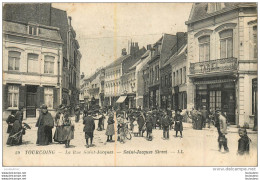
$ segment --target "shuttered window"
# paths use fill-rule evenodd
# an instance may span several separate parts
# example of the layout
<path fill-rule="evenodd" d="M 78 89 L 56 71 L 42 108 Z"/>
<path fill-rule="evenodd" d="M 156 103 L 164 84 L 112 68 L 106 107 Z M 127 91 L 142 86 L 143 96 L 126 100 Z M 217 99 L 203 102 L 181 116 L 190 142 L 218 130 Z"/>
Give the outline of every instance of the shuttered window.
<path fill-rule="evenodd" d="M 227 30 L 225 30 L 221 32 L 220 33 L 220 58 L 222 59 L 224 58 L 228 58 L 233 57 L 233 30 L 231 29 Z"/>
<path fill-rule="evenodd" d="M 210 55 L 210 36 L 203 36 L 199 38 L 199 58 L 200 62 L 207 61 L 209 61 Z"/>
<path fill-rule="evenodd" d="M 44 73 L 50 74 L 54 74 L 54 59 L 56 59 L 52 56 L 50 56 L 46 55 L 44 58 Z"/>
<path fill-rule="evenodd" d="M 28 56 L 27 61 L 28 59 L 28 72 L 39 72 L 38 65 L 38 55 L 36 54 L 29 53 Z"/>
<path fill-rule="evenodd" d="M 49 87 L 45 87 L 44 90 L 44 102 L 47 106 L 48 108 L 53 109 L 53 88 Z"/>
<path fill-rule="evenodd" d="M 8 88 L 8 107 L 11 108 L 18 108 L 19 92 L 19 86 L 15 85 L 9 85 Z"/>
<path fill-rule="evenodd" d="M 19 71 L 20 63 L 20 59 L 21 53 L 16 51 L 9 51 L 8 54 L 8 70 L 12 70 Z"/>

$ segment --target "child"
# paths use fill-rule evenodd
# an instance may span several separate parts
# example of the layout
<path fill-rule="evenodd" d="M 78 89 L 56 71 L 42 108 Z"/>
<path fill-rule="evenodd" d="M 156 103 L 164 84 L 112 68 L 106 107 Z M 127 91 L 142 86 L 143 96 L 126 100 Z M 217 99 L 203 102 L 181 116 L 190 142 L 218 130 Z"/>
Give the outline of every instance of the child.
<path fill-rule="evenodd" d="M 240 155 L 249 154 L 250 146 L 251 139 L 247 136 L 247 132 L 245 128 L 240 128 L 238 132 L 240 137 L 240 139 L 238 141 L 238 152 L 237 150 L 238 155 Z"/>
<path fill-rule="evenodd" d="M 134 120 L 133 125 L 133 130 L 134 136 L 137 136 L 139 133 L 138 124 L 136 120 Z"/>
<path fill-rule="evenodd" d="M 183 111 L 181 109 L 177 109 L 176 112 L 176 114 L 174 118 L 175 123 L 175 127 L 174 129 L 176 132 L 176 137 L 178 137 L 178 131 L 180 131 L 181 138 L 183 137 L 182 135 L 183 127 L 183 123 L 182 125 L 183 118 L 181 114 L 179 114 Z"/>

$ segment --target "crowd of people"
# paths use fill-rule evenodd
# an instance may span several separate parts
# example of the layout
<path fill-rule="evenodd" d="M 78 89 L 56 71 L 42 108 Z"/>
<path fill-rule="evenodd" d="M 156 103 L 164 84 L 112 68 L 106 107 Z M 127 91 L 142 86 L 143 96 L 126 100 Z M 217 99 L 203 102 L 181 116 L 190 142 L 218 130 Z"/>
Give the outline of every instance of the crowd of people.
<path fill-rule="evenodd" d="M 146 132 L 146 138 L 149 142 L 153 140 L 153 130 L 158 129 L 162 130 L 162 139 L 167 140 L 170 138 L 169 131 L 174 128 L 176 138 L 180 131 L 180 138 L 183 138 L 183 126 L 184 116 L 181 109 L 176 109 L 174 116 L 172 111 L 168 109 L 152 109 L 148 110 L 134 109 L 123 110 L 119 109 L 115 110 L 112 107 L 111 109 L 99 110 L 83 110 L 83 129 L 87 148 L 94 146 L 93 141 L 95 126 L 95 120 L 98 120 L 98 124 L 97 131 L 105 131 L 104 135 L 107 135 L 107 142 L 114 142 L 113 137 L 117 132 L 116 140 L 125 143 L 126 130 L 132 132 L 130 133 L 137 137 L 144 137 L 144 132 Z M 70 142 L 74 137 L 75 125 L 71 120 L 69 108 L 63 105 L 60 105 L 54 118 L 52 116 L 48 111 L 47 106 L 43 104 L 41 107 L 41 111 L 35 126 L 38 128 L 36 145 L 48 145 L 54 141 L 61 144 L 65 144 L 66 148 L 70 147 Z M 213 121 L 218 133 L 219 152 L 223 146 L 225 152 L 229 152 L 227 137 L 227 117 L 221 110 L 217 110 L 213 113 L 208 113 L 204 107 L 200 110 L 193 109 L 184 113 L 184 114 L 192 120 L 192 127 L 196 130 L 200 130 L 208 124 L 209 128 L 212 120 Z M 8 125 L 7 132 L 9 135 L 7 142 L 8 145 L 22 145 L 22 137 L 25 133 L 26 129 L 30 129 L 29 125 L 23 122 L 23 110 L 21 107 L 18 111 L 12 111 L 6 121 Z M 238 132 L 240 137 L 238 141 L 238 154 L 242 155 L 248 153 L 251 141 L 245 128 L 240 128 Z M 75 109 L 75 121 L 77 124 L 80 120 L 80 110 L 77 106 Z M 105 128 L 105 124 L 106 116 L 108 116 L 106 129 Z M 53 136 L 52 131 L 55 126 L 55 131 Z"/>

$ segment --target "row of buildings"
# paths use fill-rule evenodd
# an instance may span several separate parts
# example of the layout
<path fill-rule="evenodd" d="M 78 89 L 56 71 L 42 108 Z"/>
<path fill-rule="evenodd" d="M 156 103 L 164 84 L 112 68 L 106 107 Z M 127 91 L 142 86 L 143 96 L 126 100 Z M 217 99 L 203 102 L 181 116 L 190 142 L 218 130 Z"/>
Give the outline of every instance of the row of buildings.
<path fill-rule="evenodd" d="M 80 66 L 81 54 L 79 50 L 80 46 L 76 38 L 76 33 L 71 24 L 72 18 L 67 16 L 66 11 L 55 8 L 49 3 L 39 3 L 29 4 L 25 3 L 15 4 L 7 4 L 3 5 L 3 117 L 5 118 L 12 110 L 16 110 L 23 107 L 24 111 L 24 118 L 34 118 L 39 116 L 39 109 L 42 104 L 46 104 L 50 112 L 54 114 L 59 104 L 69 105 L 73 107 L 79 104 L 80 78 Z"/>
<path fill-rule="evenodd" d="M 123 48 L 122 56 L 109 65 L 96 72 L 96 74 L 89 78 L 82 79 L 81 96 L 81 101 L 95 99 L 101 107 L 118 105 L 122 107 L 126 106 L 130 108 L 134 107 L 151 108 L 190 109 L 193 107 L 199 109 L 206 105 L 207 110 L 213 111 L 219 108 L 226 113 L 231 124 L 243 125 L 246 123 L 253 124 L 255 116 L 257 112 L 257 5 L 254 3 L 194 3 L 191 10 L 189 18 L 185 23 L 187 26 L 187 32 L 179 32 L 174 35 L 170 34 L 163 34 L 161 38 L 153 44 L 139 50 L 138 43 L 131 43 L 131 49 L 129 55 Z M 137 55 L 132 53 L 138 51 Z"/>

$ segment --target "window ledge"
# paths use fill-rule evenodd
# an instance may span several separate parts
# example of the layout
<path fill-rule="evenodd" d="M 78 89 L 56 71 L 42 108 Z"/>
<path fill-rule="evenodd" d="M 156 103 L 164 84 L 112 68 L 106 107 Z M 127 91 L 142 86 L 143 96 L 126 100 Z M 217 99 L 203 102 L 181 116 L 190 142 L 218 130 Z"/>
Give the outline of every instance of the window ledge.
<path fill-rule="evenodd" d="M 5 110 L 19 110 L 18 106 L 17 108 L 13 107 L 10 107 Z"/>

